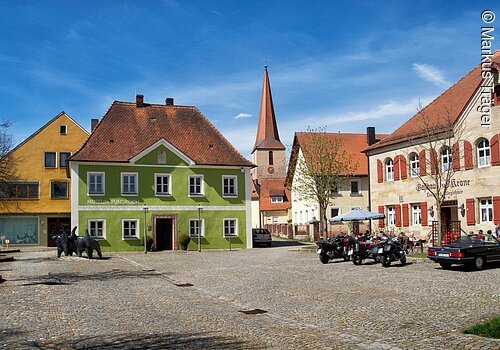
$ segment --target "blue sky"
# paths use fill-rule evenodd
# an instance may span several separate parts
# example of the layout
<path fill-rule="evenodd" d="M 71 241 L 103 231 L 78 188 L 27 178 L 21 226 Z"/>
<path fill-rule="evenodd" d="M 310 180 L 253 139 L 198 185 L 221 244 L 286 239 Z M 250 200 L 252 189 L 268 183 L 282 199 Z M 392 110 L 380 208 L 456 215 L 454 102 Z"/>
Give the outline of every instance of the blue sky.
<path fill-rule="evenodd" d="M 294 132 L 326 126 L 328 131 L 365 132 L 366 126 L 375 126 L 378 132 L 390 133 L 415 113 L 419 101 L 429 102 L 480 62 L 481 12 L 486 9 L 494 10 L 500 20 L 500 7 L 493 1 L 170 1 L 2 1 L 0 36 L 0 105 L 0 120 L 10 120 L 14 123 L 12 131 L 17 144 L 63 110 L 88 130 L 91 118 L 101 118 L 114 100 L 133 101 L 136 93 L 144 94 L 146 103 L 164 103 L 165 97 L 174 97 L 176 104 L 197 106 L 233 144 L 245 156 L 249 157 L 255 138 L 260 102 L 264 63 L 268 64 L 275 109 L 282 143 L 291 145 Z M 500 29 L 496 29 L 497 39 L 500 44 Z"/>

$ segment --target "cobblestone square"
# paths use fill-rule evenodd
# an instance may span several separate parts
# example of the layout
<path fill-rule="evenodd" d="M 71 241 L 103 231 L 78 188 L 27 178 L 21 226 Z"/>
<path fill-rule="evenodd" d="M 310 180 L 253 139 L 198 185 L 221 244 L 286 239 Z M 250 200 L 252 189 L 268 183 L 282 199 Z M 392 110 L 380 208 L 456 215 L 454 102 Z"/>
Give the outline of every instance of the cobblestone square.
<path fill-rule="evenodd" d="M 6 281 L 0 285 L 3 305 L 0 309 L 1 347 L 9 349 L 25 348 L 42 349 L 138 349 L 143 348 L 260 349 L 499 349 L 500 341 L 460 333 L 468 326 L 500 314 L 500 268 L 492 268 L 476 272 L 458 268 L 451 271 L 443 271 L 438 265 L 423 259 L 409 259 L 409 265 L 402 267 L 396 264 L 387 269 L 368 260 L 361 267 L 341 260 L 323 266 L 314 252 L 297 252 L 295 247 L 284 246 L 265 249 L 226 251 L 135 253 L 108 253 L 103 260 L 89 260 L 72 257 L 57 258 L 54 250 L 25 250 L 15 255 L 17 261 L 1 263 L 0 273 Z M 246 314 L 241 312 L 254 309 L 266 310 L 261 314 Z"/>

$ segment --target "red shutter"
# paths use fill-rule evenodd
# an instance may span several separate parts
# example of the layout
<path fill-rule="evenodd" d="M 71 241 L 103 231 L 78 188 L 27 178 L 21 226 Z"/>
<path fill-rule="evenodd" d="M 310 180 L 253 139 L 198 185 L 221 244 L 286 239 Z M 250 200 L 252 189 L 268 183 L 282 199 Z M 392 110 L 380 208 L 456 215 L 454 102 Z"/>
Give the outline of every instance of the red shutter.
<path fill-rule="evenodd" d="M 500 165 L 500 158 L 499 139 L 499 134 L 497 134 L 492 137 L 490 142 L 491 158 L 491 165 L 496 166 Z"/>
<path fill-rule="evenodd" d="M 471 226 L 476 224 L 475 215 L 475 200 L 473 199 L 466 199 L 466 211 L 467 211 L 466 215 L 467 225 Z"/>
<path fill-rule="evenodd" d="M 395 156 L 393 166 L 394 164 L 393 170 L 394 168 L 394 180 L 397 181 L 400 179 L 400 170 L 399 168 L 400 164 L 399 160 L 399 156 Z"/>
<path fill-rule="evenodd" d="M 407 179 L 407 165 L 406 158 L 402 155 L 399 156 L 400 161 L 401 179 L 403 180 Z"/>
<path fill-rule="evenodd" d="M 494 225 L 500 224 L 500 196 L 496 196 L 492 198 L 493 206 Z"/>
<path fill-rule="evenodd" d="M 437 153 L 435 150 L 431 150 L 430 153 L 431 172 L 432 175 L 434 175 L 436 174 L 436 169 L 438 165 L 437 163 L 438 163 Z"/>
<path fill-rule="evenodd" d="M 425 202 L 421 202 L 421 212 L 422 226 L 427 226 L 428 224 L 428 218 L 427 203 Z"/>
<path fill-rule="evenodd" d="M 408 204 L 403 204 L 402 207 L 402 211 L 403 227 L 408 227 L 409 225 L 409 215 Z"/>
<path fill-rule="evenodd" d="M 452 163 L 453 171 L 459 171 L 460 169 L 460 157 L 459 144 L 457 143 L 452 146 Z"/>
<path fill-rule="evenodd" d="M 395 224 L 397 227 L 401 227 L 401 205 L 397 204 L 399 205 L 395 205 Z"/>
<path fill-rule="evenodd" d="M 383 181 L 383 165 L 381 161 L 382 160 L 377 160 L 377 169 L 378 183 L 382 183 Z"/>
<path fill-rule="evenodd" d="M 426 171 L 426 152 L 427 151 L 423 150 L 419 153 L 419 160 L 420 174 L 421 176 L 425 176 L 427 172 Z"/>
<path fill-rule="evenodd" d="M 473 168 L 472 153 L 472 146 L 470 142 L 466 141 L 464 141 L 464 156 L 465 170 L 470 170 Z"/>
<path fill-rule="evenodd" d="M 384 214 L 384 206 L 378 206 L 378 211 L 380 214 Z M 379 219 L 379 227 L 382 228 L 385 226 L 384 221 L 384 219 Z"/>

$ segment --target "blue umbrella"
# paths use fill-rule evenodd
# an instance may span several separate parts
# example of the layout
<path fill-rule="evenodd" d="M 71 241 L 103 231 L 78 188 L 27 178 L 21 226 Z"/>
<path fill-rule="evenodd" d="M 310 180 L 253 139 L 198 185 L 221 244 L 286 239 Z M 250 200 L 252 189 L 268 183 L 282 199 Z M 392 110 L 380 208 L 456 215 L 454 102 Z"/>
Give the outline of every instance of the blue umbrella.
<path fill-rule="evenodd" d="M 344 214 L 338 215 L 329 219 L 330 222 L 351 221 L 357 221 L 377 219 L 381 219 L 385 218 L 385 214 L 375 213 L 361 209 L 354 209 Z"/>

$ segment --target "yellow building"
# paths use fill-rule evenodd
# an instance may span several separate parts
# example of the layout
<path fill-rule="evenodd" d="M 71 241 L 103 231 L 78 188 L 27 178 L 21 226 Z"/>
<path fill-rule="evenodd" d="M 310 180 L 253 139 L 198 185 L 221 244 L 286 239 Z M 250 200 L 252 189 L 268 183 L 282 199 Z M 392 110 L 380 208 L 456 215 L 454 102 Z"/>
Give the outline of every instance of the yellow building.
<path fill-rule="evenodd" d="M 13 157 L 17 172 L 17 180 L 13 181 L 8 193 L 3 193 L 0 214 L 0 234 L 12 244 L 33 244 L 45 246 L 54 246 L 55 242 L 50 238 L 54 234 L 59 234 L 63 228 L 69 229 L 70 221 L 70 182 L 66 174 L 66 160 L 80 148 L 89 136 L 88 132 L 80 126 L 65 113 L 62 112 L 12 150 L 9 155 Z"/>

